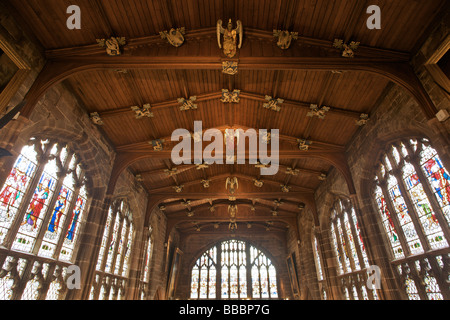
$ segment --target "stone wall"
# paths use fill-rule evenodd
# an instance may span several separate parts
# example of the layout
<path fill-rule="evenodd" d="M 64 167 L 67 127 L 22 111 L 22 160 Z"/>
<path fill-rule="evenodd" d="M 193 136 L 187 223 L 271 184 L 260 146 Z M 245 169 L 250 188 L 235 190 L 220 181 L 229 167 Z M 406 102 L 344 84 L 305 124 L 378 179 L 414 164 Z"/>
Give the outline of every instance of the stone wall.
<path fill-rule="evenodd" d="M 150 290 L 148 296 L 150 300 L 158 300 L 163 299 L 166 288 L 166 274 L 165 269 L 166 253 L 166 242 L 167 220 L 163 212 L 162 212 L 156 207 L 151 214 L 149 224 L 152 228 L 152 237 L 153 247 L 150 268 Z"/>

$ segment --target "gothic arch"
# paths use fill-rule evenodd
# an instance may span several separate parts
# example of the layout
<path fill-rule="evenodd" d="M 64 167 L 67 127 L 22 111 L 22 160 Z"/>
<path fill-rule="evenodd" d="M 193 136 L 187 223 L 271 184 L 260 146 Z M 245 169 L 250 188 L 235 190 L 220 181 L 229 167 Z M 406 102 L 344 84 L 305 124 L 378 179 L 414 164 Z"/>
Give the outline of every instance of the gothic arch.
<path fill-rule="evenodd" d="M 231 238 L 228 236 L 224 236 L 219 239 L 215 239 L 209 242 L 196 251 L 192 256 L 193 256 L 189 262 L 188 266 L 190 271 L 196 262 L 202 254 L 214 247 L 219 245 L 225 241 L 232 240 L 243 241 L 259 250 L 265 254 L 272 262 L 278 271 L 280 267 L 278 261 L 270 251 L 262 246 L 253 242 L 253 241 L 241 236 L 238 236 Z"/>

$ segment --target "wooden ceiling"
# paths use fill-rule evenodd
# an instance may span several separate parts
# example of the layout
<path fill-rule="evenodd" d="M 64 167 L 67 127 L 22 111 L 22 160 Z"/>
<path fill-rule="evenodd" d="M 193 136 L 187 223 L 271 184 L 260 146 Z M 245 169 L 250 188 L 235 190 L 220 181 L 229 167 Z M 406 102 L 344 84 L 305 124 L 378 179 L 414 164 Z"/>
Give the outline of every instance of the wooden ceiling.
<path fill-rule="evenodd" d="M 353 61 L 371 61 L 406 62 L 421 44 L 447 1 L 381 0 L 367 1 L 353 0 L 248 0 L 244 1 L 210 0 L 103 0 L 36 0 L 30 1 L 8 0 L 10 7 L 43 46 L 50 61 L 55 61 L 59 65 L 96 61 L 96 67 L 82 72 L 73 72 L 61 79 L 80 99 L 88 114 L 98 112 L 104 123 L 100 128 L 115 147 L 119 155 L 117 160 L 134 174 L 142 176 L 142 184 L 155 199 L 159 199 L 171 224 L 184 232 L 228 230 L 228 205 L 238 203 L 238 229 L 262 231 L 273 230 L 285 232 L 301 211 L 298 204 L 305 203 L 314 212 L 313 193 L 323 181 L 318 178 L 345 161 L 345 149 L 360 129 L 356 122 L 362 114 L 371 114 L 392 80 L 382 75 L 358 69 L 339 69 L 339 63 L 348 63 L 333 46 L 334 39 L 360 41 L 361 47 Z M 185 128 L 193 132 L 195 119 L 203 121 L 203 128 L 231 128 L 280 129 L 281 151 L 280 171 L 274 176 L 260 176 L 260 170 L 253 165 L 214 165 L 198 171 L 195 165 L 175 166 L 170 159 L 170 136 L 175 129 Z M 225 57 L 217 45 L 215 26 L 218 19 L 226 20 L 242 20 L 244 28 L 244 45 L 235 59 L 253 66 L 240 68 L 236 75 L 228 75 L 212 65 L 211 61 L 223 61 Z M 330 58 L 336 68 L 278 68 L 285 58 L 303 57 Z M 111 58 L 96 44 L 96 39 L 125 36 L 131 47 L 125 46 L 124 63 L 121 57 Z M 173 27 L 186 27 L 186 43 L 176 49 L 160 38 L 159 32 Z M 279 49 L 272 34 L 274 28 L 298 32 L 300 38 L 286 50 Z M 382 11 L 382 30 L 369 30 L 366 26 L 368 5 L 379 5 Z M 82 30 L 66 29 L 67 8 L 70 4 L 81 7 Z M 136 119 L 131 107 L 147 103 L 152 105 L 153 118 Z M 224 103 L 220 101 L 222 89 L 241 90 L 240 103 Z M 280 113 L 262 108 L 266 95 L 284 99 Z M 197 96 L 198 110 L 180 111 L 177 99 Z M 307 117 L 311 104 L 331 107 L 325 119 Z M 238 176 L 239 188 L 234 195 L 237 200 L 229 201 L 230 192 L 225 188 L 226 177 Z M 154 61 L 165 58 L 176 59 L 177 67 L 146 66 Z M 148 142 L 155 139 L 166 139 L 164 151 L 154 152 Z M 296 139 L 313 140 L 309 153 L 299 151 Z M 275 57 L 277 62 L 272 68 L 257 62 L 266 57 Z M 256 188 L 252 179 L 263 179 L 264 187 Z M 297 176 L 286 174 L 287 168 L 300 169 Z M 290 193 L 280 191 L 280 185 L 291 185 Z M 210 179 L 210 188 L 204 189 L 200 181 Z M 178 168 L 177 174 L 170 176 L 164 170 Z M 173 186 L 184 186 L 182 193 L 175 193 Z M 145 67 L 139 65 L 139 59 L 147 59 Z M 133 161 L 126 161 L 128 155 L 134 155 Z M 284 202 L 278 208 L 273 201 Z"/>

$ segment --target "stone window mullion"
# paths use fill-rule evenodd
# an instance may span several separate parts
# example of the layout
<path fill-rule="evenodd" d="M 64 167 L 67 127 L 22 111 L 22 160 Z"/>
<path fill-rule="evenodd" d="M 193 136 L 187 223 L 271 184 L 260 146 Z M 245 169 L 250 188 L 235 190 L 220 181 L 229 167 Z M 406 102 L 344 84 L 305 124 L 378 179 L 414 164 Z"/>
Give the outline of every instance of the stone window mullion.
<path fill-rule="evenodd" d="M 407 263 L 410 270 L 409 276 L 410 274 L 410 276 L 414 281 L 419 294 L 421 300 L 428 300 L 428 298 L 424 284 L 423 279 L 420 274 L 415 265 L 414 261 L 408 261 Z"/>

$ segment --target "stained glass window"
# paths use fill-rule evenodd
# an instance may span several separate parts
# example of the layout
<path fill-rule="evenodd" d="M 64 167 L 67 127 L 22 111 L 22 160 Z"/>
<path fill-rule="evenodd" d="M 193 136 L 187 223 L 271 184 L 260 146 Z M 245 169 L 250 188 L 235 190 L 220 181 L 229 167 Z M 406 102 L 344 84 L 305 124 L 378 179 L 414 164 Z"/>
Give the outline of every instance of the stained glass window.
<path fill-rule="evenodd" d="M 73 262 L 74 253 L 77 248 L 77 235 L 81 232 L 84 219 L 82 212 L 87 210 L 88 202 L 87 191 L 85 185 L 86 177 L 81 160 L 71 149 L 68 144 L 57 140 L 32 138 L 27 145 L 23 147 L 3 185 L 0 190 L 0 244 L 14 256 L 15 251 L 28 254 L 30 258 L 8 259 L 4 262 L 12 264 L 14 272 L 5 274 L 0 280 L 0 299 L 23 299 L 27 300 L 44 299 L 59 299 L 64 292 L 65 287 L 60 281 L 50 280 L 49 272 Z M 51 259 L 57 262 L 50 267 L 46 259 Z M 26 266 L 34 270 L 23 275 Z M 43 280 L 48 281 L 48 285 L 43 286 Z"/>
<path fill-rule="evenodd" d="M 318 235 L 313 233 L 312 238 L 313 251 L 314 255 L 315 267 L 316 265 L 317 279 L 319 284 L 319 288 L 321 293 L 321 298 L 326 301 L 326 284 L 324 275 L 324 271 L 321 256 L 321 252 L 318 237 Z"/>
<path fill-rule="evenodd" d="M 450 181 L 448 172 L 439 156 L 428 140 L 424 138 L 417 139 L 404 139 L 391 145 L 381 159 L 378 168 L 375 179 L 375 196 L 377 207 L 393 256 L 399 274 L 402 278 L 403 286 L 406 297 L 411 300 L 424 299 L 434 300 L 443 298 L 441 288 L 446 285 L 434 274 L 440 274 L 440 269 L 437 263 L 429 263 L 430 259 L 435 261 L 439 255 L 433 251 L 447 249 L 450 233 L 449 227 Z M 411 260 L 418 254 L 426 255 L 425 259 Z M 411 257 L 407 262 L 403 262 L 406 257 Z"/>
<path fill-rule="evenodd" d="M 274 299 L 278 298 L 277 276 L 275 268 L 270 259 L 261 251 L 245 242 L 236 240 L 229 240 L 221 243 L 208 250 L 198 259 L 191 272 L 191 299 L 216 299 L 216 292 L 220 292 L 221 299 L 245 299 L 250 297 L 256 299 Z M 250 284 L 247 279 L 252 279 Z"/>
<path fill-rule="evenodd" d="M 330 229 L 332 244 L 337 261 L 339 277 L 344 288 L 343 295 L 346 299 L 371 299 L 378 300 L 378 295 L 376 290 L 367 290 L 365 281 L 367 273 L 366 272 L 370 264 L 368 258 L 356 212 L 352 205 L 351 201 L 343 198 L 337 198 L 333 206 L 330 219 Z M 322 285 L 319 276 L 319 285 Z"/>
<path fill-rule="evenodd" d="M 37 154 L 34 148 L 34 144 L 23 148 L 21 153 L 17 159 L 0 193 L 0 243 L 3 242 L 12 223 L 16 218 L 19 207 L 22 203 L 23 199 L 31 181 L 35 174 L 37 165 Z"/>
<path fill-rule="evenodd" d="M 6 246 L 14 250 L 30 253 L 36 253 L 40 256 L 68 261 L 72 258 L 71 254 L 76 246 L 74 240 L 71 248 L 63 249 L 61 234 L 65 235 L 69 230 L 69 225 L 66 221 L 69 210 L 74 207 L 76 200 L 82 197 L 86 203 L 86 192 L 80 192 L 80 188 L 84 190 L 84 174 L 79 159 L 65 144 L 46 140 L 32 139 L 29 145 L 25 146 L 16 161 L 0 193 L 0 241 L 6 241 Z M 78 165 L 79 169 L 75 170 Z"/>
<path fill-rule="evenodd" d="M 92 294 L 92 299 L 96 299 L 103 300 L 107 299 L 112 300 L 120 300 L 126 294 L 124 285 L 122 281 L 127 279 L 128 275 L 131 254 L 133 247 L 134 234 L 133 219 L 128 203 L 125 199 L 118 199 L 110 206 L 103 231 L 102 240 L 98 255 L 96 267 L 98 280 L 94 286 L 94 290 Z"/>
<path fill-rule="evenodd" d="M 152 229 L 150 226 L 149 230 L 149 234 L 146 246 L 145 254 L 144 258 L 144 262 L 143 281 L 148 283 L 149 279 L 150 265 L 152 254 L 153 247 L 152 234 Z"/>
<path fill-rule="evenodd" d="M 338 260 L 340 274 L 349 273 L 360 270 L 368 266 L 368 262 L 363 241 L 357 220 L 355 211 L 349 201 L 338 199 L 335 203 L 332 214 L 330 230 L 331 233 L 336 256 Z"/>

